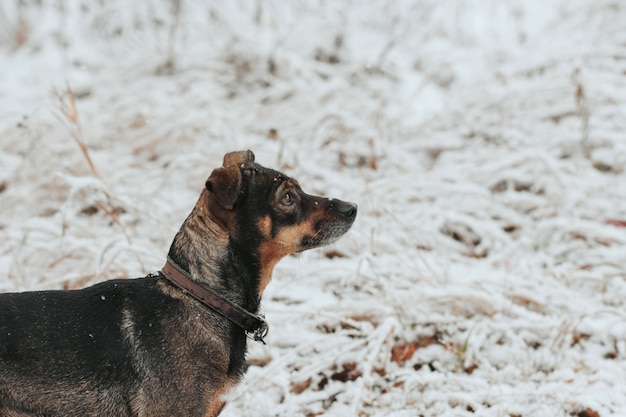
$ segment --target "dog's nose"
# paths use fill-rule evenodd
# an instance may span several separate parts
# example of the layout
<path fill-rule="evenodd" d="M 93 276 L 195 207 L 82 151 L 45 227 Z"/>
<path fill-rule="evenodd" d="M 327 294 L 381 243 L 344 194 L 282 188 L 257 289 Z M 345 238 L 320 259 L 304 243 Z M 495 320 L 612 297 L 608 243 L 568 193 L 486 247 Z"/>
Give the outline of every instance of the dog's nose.
<path fill-rule="evenodd" d="M 336 207 L 336 209 L 340 214 L 349 219 L 351 219 L 355 217 L 357 213 L 357 205 L 353 203 L 341 201 L 342 200 L 332 200 L 331 205 Z"/>

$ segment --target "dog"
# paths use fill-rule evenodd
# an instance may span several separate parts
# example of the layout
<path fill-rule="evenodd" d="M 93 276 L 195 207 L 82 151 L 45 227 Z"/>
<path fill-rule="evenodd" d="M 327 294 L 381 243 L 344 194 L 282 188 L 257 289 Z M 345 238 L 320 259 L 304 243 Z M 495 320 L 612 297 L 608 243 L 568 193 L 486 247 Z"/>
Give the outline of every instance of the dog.
<path fill-rule="evenodd" d="M 246 369 L 247 338 L 262 341 L 267 332 L 265 321 L 258 313 L 262 294 L 270 281 L 275 264 L 285 256 L 334 242 L 348 231 L 356 218 L 357 204 L 305 194 L 297 181 L 277 171 L 259 165 L 251 151 L 226 153 L 222 167 L 213 170 L 195 206 L 175 236 L 163 269 L 142 278 L 106 281 L 84 289 L 0 294 L 0 417 L 152 417 L 217 416 L 223 407 L 222 394 L 241 380 Z"/>

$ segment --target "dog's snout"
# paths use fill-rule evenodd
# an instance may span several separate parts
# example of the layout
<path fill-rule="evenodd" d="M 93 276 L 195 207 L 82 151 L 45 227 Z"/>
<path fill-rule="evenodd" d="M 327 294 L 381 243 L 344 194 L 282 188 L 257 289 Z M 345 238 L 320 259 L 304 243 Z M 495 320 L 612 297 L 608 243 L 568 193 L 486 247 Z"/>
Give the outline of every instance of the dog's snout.
<path fill-rule="evenodd" d="M 356 216 L 357 212 L 357 205 L 353 203 L 332 199 L 334 200 L 330 200 L 330 206 L 335 208 L 337 212 L 348 219 L 352 219 Z"/>
<path fill-rule="evenodd" d="M 353 203 L 346 203 L 343 207 L 339 208 L 340 213 L 346 217 L 348 218 L 352 218 L 356 216 L 357 210 L 357 205 Z"/>

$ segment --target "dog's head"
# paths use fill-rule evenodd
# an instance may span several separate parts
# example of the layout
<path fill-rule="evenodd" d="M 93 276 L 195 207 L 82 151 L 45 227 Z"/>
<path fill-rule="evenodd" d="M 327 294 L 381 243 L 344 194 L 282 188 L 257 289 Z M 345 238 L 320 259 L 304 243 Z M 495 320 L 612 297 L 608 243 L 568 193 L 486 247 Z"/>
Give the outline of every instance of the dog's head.
<path fill-rule="evenodd" d="M 245 251 L 255 255 L 260 265 L 261 270 L 270 275 L 276 262 L 286 255 L 332 243 L 348 231 L 356 218 L 357 204 L 305 194 L 298 182 L 280 172 L 262 166 L 254 162 L 254 155 L 250 150 L 225 154 L 223 166 L 213 171 L 206 183 L 208 194 L 208 209 L 214 219 L 229 235 L 231 241 Z M 261 283 L 263 288 L 267 283 Z"/>

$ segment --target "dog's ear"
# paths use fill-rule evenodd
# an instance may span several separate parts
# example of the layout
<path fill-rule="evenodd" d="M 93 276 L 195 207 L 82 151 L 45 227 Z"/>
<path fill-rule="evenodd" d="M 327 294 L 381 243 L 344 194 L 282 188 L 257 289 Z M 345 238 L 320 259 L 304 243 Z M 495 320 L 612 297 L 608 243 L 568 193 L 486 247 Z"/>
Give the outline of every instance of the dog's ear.
<path fill-rule="evenodd" d="M 223 161 L 223 167 L 233 166 L 231 165 L 250 167 L 254 164 L 255 156 L 253 152 L 249 150 L 244 151 L 232 152 L 225 154 Z"/>
<path fill-rule="evenodd" d="M 207 190 L 214 194 L 219 204 L 225 208 L 232 209 L 232 207 L 237 201 L 240 195 L 242 187 L 242 176 L 241 171 L 238 165 L 231 165 L 213 170 L 205 185 Z"/>

